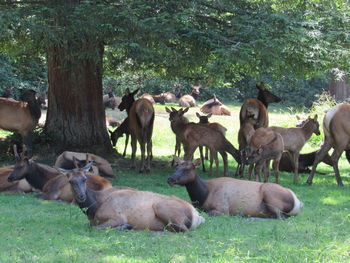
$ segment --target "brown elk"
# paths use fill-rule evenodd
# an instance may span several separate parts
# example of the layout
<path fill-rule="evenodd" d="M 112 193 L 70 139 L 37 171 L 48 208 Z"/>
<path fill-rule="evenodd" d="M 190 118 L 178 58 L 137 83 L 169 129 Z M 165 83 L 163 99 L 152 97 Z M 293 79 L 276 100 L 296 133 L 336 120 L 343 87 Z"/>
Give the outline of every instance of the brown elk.
<path fill-rule="evenodd" d="M 255 131 L 250 140 L 249 144 L 242 150 L 241 149 L 242 161 L 246 164 L 255 164 L 255 170 L 256 180 L 260 182 L 261 180 L 261 172 L 264 165 L 266 166 L 265 173 L 265 182 L 269 182 L 269 164 L 270 160 L 274 160 L 273 167 L 274 170 L 276 183 L 278 183 L 279 171 L 279 162 L 281 158 L 284 147 L 283 137 L 278 133 L 268 128 L 260 128 Z M 251 179 L 251 170 L 250 168 L 248 178 Z"/>
<path fill-rule="evenodd" d="M 126 89 L 121 103 L 118 108 L 122 111 L 125 109 L 127 111 L 129 120 L 129 129 L 131 136 L 132 152 L 131 161 L 131 165 L 133 168 L 136 167 L 136 162 L 135 158 L 137 145 L 137 141 L 139 142 L 141 150 L 141 165 L 139 171 L 142 172 L 146 171 L 150 171 L 150 165 L 152 153 L 152 139 L 153 125 L 155 116 L 154 109 L 152 103 L 145 99 L 139 99 L 135 101 L 134 96 L 140 90 L 138 89 L 133 92 L 130 92 L 129 89 Z M 147 158 L 145 161 L 145 147 L 147 150 Z"/>
<path fill-rule="evenodd" d="M 190 94 L 186 94 L 182 96 L 179 100 L 179 105 L 182 107 L 194 107 L 197 105 L 196 101 L 199 95 L 201 86 L 192 86 L 192 93 Z"/>
<path fill-rule="evenodd" d="M 167 181 L 171 186 L 178 185 L 186 186 L 188 193 L 193 205 L 203 210 L 213 216 L 224 215 L 238 215 L 252 217 L 275 218 L 283 218 L 298 215 L 303 205 L 292 191 L 277 184 L 271 183 L 265 183 L 246 181 L 225 177 L 204 181 L 196 174 L 195 167 L 200 164 L 199 158 L 195 162 L 187 161 L 182 161 L 175 156 L 176 161 L 178 165 L 174 174 L 169 177 Z"/>
<path fill-rule="evenodd" d="M 60 169 L 62 173 L 67 175 L 74 193 L 75 201 L 88 217 L 91 226 L 97 229 L 112 227 L 121 230 L 128 229 L 141 230 L 148 229 L 154 231 L 160 231 L 167 230 L 177 232 L 185 232 L 193 230 L 206 220 L 199 214 L 192 205 L 185 201 L 173 196 L 167 196 L 150 192 L 140 191 L 133 189 L 124 189 L 116 190 L 112 188 L 102 191 L 93 191 L 87 187 L 86 180 L 85 168 L 78 168 L 71 170 Z"/>
<path fill-rule="evenodd" d="M 37 125 L 41 115 L 41 111 L 40 106 L 35 96 L 36 92 L 32 90 L 24 90 L 22 94 L 22 101 L 16 101 L 12 99 L 0 98 L 0 128 L 6 130 L 14 132 L 18 132 L 22 137 L 23 142 L 26 146 L 28 150 L 29 155 L 32 155 L 32 131 Z"/>
<path fill-rule="evenodd" d="M 216 97 L 214 93 L 214 95 L 213 98 L 208 100 L 204 103 L 200 109 L 201 112 L 209 114 L 210 113 L 214 115 L 226 115 L 231 116 L 231 112 L 229 108 L 221 103 Z"/>
<path fill-rule="evenodd" d="M 113 173 L 113 171 L 110 163 L 105 159 L 97 155 L 90 153 L 73 152 L 69 151 L 64 151 L 63 153 L 58 156 L 55 162 L 54 166 L 58 168 L 71 169 L 75 168 L 74 163 L 74 158 L 78 160 L 85 160 L 86 156 L 88 156 L 89 160 L 93 162 L 93 169 L 96 174 L 100 174 L 102 176 L 112 178 L 116 178 L 116 177 Z"/>
<path fill-rule="evenodd" d="M 320 135 L 319 126 L 317 119 L 317 114 L 314 118 L 310 118 L 306 121 L 302 127 L 291 128 L 273 127 L 268 128 L 278 133 L 283 137 L 284 145 L 284 150 L 288 151 L 291 155 L 292 161 L 294 165 L 294 184 L 298 183 L 298 178 L 299 156 L 300 152 L 302 148 L 306 142 L 311 136 L 314 132 L 316 135 Z"/>
<path fill-rule="evenodd" d="M 19 156 L 17 154 L 15 167 L 8 177 L 8 182 L 13 182 L 19 180 L 26 179 L 31 186 L 36 189 L 41 191 L 44 194 L 37 196 L 46 200 L 60 200 L 65 201 L 71 203 L 74 199 L 72 190 L 69 184 L 66 176 L 59 173 L 56 169 L 49 166 L 43 164 L 37 163 L 33 160 L 23 155 Z M 88 186 L 95 190 L 99 190 L 106 189 L 112 187 L 109 181 L 101 177 L 91 173 L 89 173 L 87 177 L 87 182 Z M 90 168 L 92 164 L 88 166 Z"/>
<path fill-rule="evenodd" d="M 181 109 L 178 111 L 173 108 L 169 115 L 169 119 L 171 123 L 171 126 L 176 128 L 175 133 L 181 142 L 184 146 L 185 156 L 185 160 L 191 160 L 196 149 L 200 146 L 207 146 L 211 150 L 213 159 L 214 159 L 216 166 L 216 174 L 219 175 L 219 165 L 217 155 L 217 151 L 221 154 L 224 164 L 224 174 L 227 175 L 228 173 L 227 152 L 231 154 L 235 160 L 239 163 L 240 159 L 239 151 L 228 141 L 222 133 L 218 131 L 202 125 L 197 123 L 187 123 L 183 122 L 182 118 L 183 114 L 189 109 L 183 110 Z"/>
<path fill-rule="evenodd" d="M 124 151 L 122 156 L 125 157 L 128 143 L 129 141 L 129 137 L 130 133 L 129 128 L 129 121 L 128 117 L 124 119 L 124 120 L 119 127 L 112 132 L 110 131 L 109 130 L 112 143 L 113 146 L 115 147 L 119 138 L 123 136 L 124 133 L 126 135 Z"/>
<path fill-rule="evenodd" d="M 152 97 L 155 102 L 155 103 L 159 103 L 163 105 L 165 104 L 165 97 L 164 93 L 163 93 L 156 95 L 152 95 Z"/>
<path fill-rule="evenodd" d="M 196 113 L 196 115 L 199 119 L 199 123 L 208 127 L 215 130 L 221 132 L 225 137 L 227 129 L 225 127 L 218 123 L 209 123 L 209 118 L 213 115 L 210 113 L 207 115 L 201 115 L 198 113 Z M 205 158 L 204 158 L 203 151 L 203 146 L 199 146 L 200 154 L 202 165 L 203 172 L 205 172 L 205 170 L 204 159 L 207 159 L 208 159 L 208 147 L 205 147 Z M 211 176 L 212 175 L 212 171 L 213 159 L 212 154 L 210 154 L 210 171 L 209 175 Z"/>
<path fill-rule="evenodd" d="M 141 98 L 149 100 L 152 104 L 155 104 L 155 101 L 152 95 L 147 93 L 143 94 L 139 97 Z"/>
<path fill-rule="evenodd" d="M 338 162 L 340 157 L 344 150 L 346 151 L 346 156 L 348 161 L 350 162 L 350 124 L 350 104 L 339 104 L 329 109 L 325 115 L 323 121 L 324 140 L 323 144 L 320 149 L 316 155 L 311 172 L 306 182 L 311 185 L 313 178 L 315 172 L 318 164 L 321 161 L 331 148 L 334 148 L 333 152 L 331 156 L 332 161 L 332 165 L 335 173 L 335 176 L 338 186 L 343 186 L 342 180 L 339 173 Z"/>
<path fill-rule="evenodd" d="M 12 193 L 25 192 L 25 193 L 29 192 L 33 192 L 34 190 L 27 181 L 28 180 L 24 179 L 14 182 L 10 182 L 9 183 L 8 178 L 10 174 L 13 171 L 14 167 L 14 165 L 0 168 L 0 192 L 8 193 Z"/>
<path fill-rule="evenodd" d="M 179 101 L 179 100 L 178 96 L 171 92 L 163 92 L 162 94 L 164 98 L 164 102 L 167 103 L 175 103 Z"/>

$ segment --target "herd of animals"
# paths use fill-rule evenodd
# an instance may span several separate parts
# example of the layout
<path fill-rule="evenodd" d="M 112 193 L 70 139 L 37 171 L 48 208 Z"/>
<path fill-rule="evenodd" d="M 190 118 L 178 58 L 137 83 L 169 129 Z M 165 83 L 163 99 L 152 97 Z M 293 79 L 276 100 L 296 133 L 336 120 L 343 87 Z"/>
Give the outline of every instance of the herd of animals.
<path fill-rule="evenodd" d="M 328 110 L 323 119 L 324 142 L 320 150 L 306 154 L 300 154 L 300 150 L 313 133 L 320 135 L 317 115 L 303 120 L 298 126 L 293 128 L 269 127 L 268 104 L 282 100 L 267 90 L 262 82 L 256 85 L 259 91 L 257 98 L 249 98 L 244 101 L 239 114 L 240 126 L 238 135 L 239 149 L 235 148 L 225 137 L 227 129 L 220 124 L 208 122 L 212 115 L 230 115 L 230 110 L 215 97 L 202 104 L 201 111 L 207 115 L 196 114 L 199 119 L 198 123 L 191 122 L 184 116 L 190 107 L 196 106 L 200 87 L 192 86 L 192 94 L 187 94 L 179 98 L 175 94 L 168 92 L 157 95 L 146 94 L 135 100 L 138 89 L 132 92 L 126 88 L 123 98 L 115 98 L 111 92 L 103 97 L 105 107 L 118 107 L 121 111 L 126 110 L 127 117 L 111 134 L 111 141 L 114 146 L 120 136 L 127 135 L 126 144 L 130 135 L 132 148 L 131 167 L 136 168 L 136 149 L 139 142 L 141 151 L 140 172 L 147 172 L 151 170 L 152 150 L 152 136 L 155 113 L 153 103 L 179 102 L 180 109 L 165 107 L 166 111 L 169 115 L 170 126 L 176 137 L 174 158 L 175 172 L 167 180 L 167 184 L 185 186 L 189 196 L 191 203 L 174 196 L 167 196 L 126 187 L 113 186 L 107 178 L 115 178 L 111 165 L 106 159 L 91 153 L 83 153 L 66 151 L 57 157 L 54 166 L 38 163 L 32 157 L 30 134 L 38 122 L 41 113 L 34 91 L 24 91 L 20 101 L 8 98 L 0 98 L 0 128 L 21 133 L 25 146 L 19 155 L 16 145 L 13 150 L 16 161 L 14 165 L 0 168 L 0 191 L 9 193 L 18 192 L 37 192 L 39 197 L 48 200 L 58 200 L 77 204 L 87 216 L 91 226 L 97 229 L 112 227 L 122 230 L 138 230 L 147 229 L 155 231 L 166 230 L 176 232 L 184 232 L 194 230 L 205 221 L 196 209 L 206 212 L 211 216 L 228 215 L 280 219 L 298 215 L 303 205 L 292 190 L 278 184 L 279 170 L 294 172 L 294 183 L 298 183 L 298 172 L 309 173 L 307 183 L 311 185 L 318 163 L 322 161 L 333 167 L 338 185 L 343 186 L 338 167 L 338 160 L 345 149 L 348 161 L 350 157 L 349 146 L 350 140 L 350 104 L 339 104 Z M 209 157 L 210 162 L 209 172 L 211 176 L 214 161 L 216 166 L 216 176 L 220 175 L 218 156 L 218 151 L 222 157 L 224 168 L 223 177 L 203 181 L 196 173 L 196 167 L 201 165 L 205 172 L 204 159 Z M 238 164 L 236 176 L 244 177 L 244 166 L 249 164 L 248 181 L 228 177 L 228 152 Z M 20 125 L 5 122 L 6 116 L 17 112 L 22 111 L 25 121 Z M 275 176 L 275 183 L 269 183 L 269 168 L 271 160 Z M 199 147 L 201 159 L 193 160 L 193 154 Z M 182 146 L 184 150 L 184 160 L 179 159 Z M 250 181 L 253 170 L 257 181 Z M 262 171 L 265 175 L 265 182 L 261 182 Z M 329 148 L 333 148 L 332 156 L 328 155 Z M 312 169 L 307 168 L 312 165 Z"/>

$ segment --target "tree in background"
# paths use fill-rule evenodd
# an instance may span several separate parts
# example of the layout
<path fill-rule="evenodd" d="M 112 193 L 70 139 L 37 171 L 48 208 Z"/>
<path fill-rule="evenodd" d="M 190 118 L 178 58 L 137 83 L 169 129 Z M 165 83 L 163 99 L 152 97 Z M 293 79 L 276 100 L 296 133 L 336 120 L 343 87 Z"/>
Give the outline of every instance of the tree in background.
<path fill-rule="evenodd" d="M 335 64 L 340 65 L 344 70 L 349 68 L 348 60 L 338 58 L 346 52 L 344 43 L 348 40 L 339 38 L 348 26 L 349 21 L 345 19 L 337 22 L 337 28 L 332 25 L 332 18 L 328 23 L 322 24 L 329 11 L 340 19 L 348 9 L 345 1 L 337 1 L 337 5 L 328 5 L 329 9 L 321 9 L 312 1 L 294 4 L 290 1 L 250 1 L 246 0 L 224 1 L 154 1 L 138 0 L 134 1 L 92 0 L 88 1 L 76 0 L 41 0 L 21 1 L 1 0 L 2 6 L 0 13 L 0 54 L 12 55 L 14 50 L 23 51 L 31 51 L 33 55 L 45 56 L 48 74 L 50 104 L 48 108 L 46 130 L 52 137 L 57 150 L 69 150 L 92 151 L 104 154 L 112 153 L 112 149 L 105 126 L 105 115 L 102 103 L 102 88 L 103 62 L 107 72 L 138 71 L 152 70 L 162 77 L 185 78 L 197 83 L 201 82 L 206 84 L 235 82 L 249 75 L 256 79 L 265 74 L 278 78 L 292 74 L 309 77 L 329 69 Z"/>

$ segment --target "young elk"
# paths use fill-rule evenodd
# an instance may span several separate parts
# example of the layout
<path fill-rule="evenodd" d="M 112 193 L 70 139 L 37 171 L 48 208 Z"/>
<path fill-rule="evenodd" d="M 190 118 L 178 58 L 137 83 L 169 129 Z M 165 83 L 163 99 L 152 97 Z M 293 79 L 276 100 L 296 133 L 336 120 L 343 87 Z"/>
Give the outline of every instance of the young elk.
<path fill-rule="evenodd" d="M 150 171 L 150 165 L 152 153 L 152 139 L 153 125 L 155 116 L 154 109 L 152 103 L 145 99 L 139 99 L 135 101 L 134 96 L 140 90 L 138 89 L 133 92 L 130 92 L 129 89 L 126 89 L 121 103 L 118 108 L 122 111 L 125 109 L 127 111 L 129 120 L 129 128 L 131 136 L 132 152 L 131 161 L 131 165 L 133 168 L 136 167 L 136 162 L 135 158 L 137 145 L 137 141 L 139 142 L 141 149 L 141 165 L 139 171 L 142 172 L 146 171 Z M 147 149 L 147 160 L 145 160 L 145 146 Z"/>
<path fill-rule="evenodd" d="M 213 98 L 208 100 L 204 103 L 200 109 L 201 112 L 206 113 L 210 113 L 214 115 L 226 115 L 231 116 L 231 112 L 229 108 L 221 103 L 216 97 L 214 93 L 214 95 Z"/>
<path fill-rule="evenodd" d="M 311 185 L 313 178 L 315 172 L 318 164 L 332 147 L 334 150 L 331 156 L 333 169 L 334 169 L 336 179 L 338 186 L 343 186 L 342 180 L 339 173 L 338 162 L 340 157 L 344 150 L 346 151 L 346 157 L 350 163 L 349 153 L 350 147 L 350 104 L 340 104 L 333 107 L 328 111 L 324 117 L 323 122 L 324 140 L 323 144 L 320 149 L 316 155 L 311 172 L 306 182 Z"/>
<path fill-rule="evenodd" d="M 273 127 L 268 128 L 278 133 L 283 137 L 284 145 L 284 150 L 288 151 L 291 155 L 292 160 L 294 167 L 294 184 L 298 183 L 298 178 L 299 156 L 300 152 L 302 148 L 306 142 L 311 136 L 314 132 L 316 135 L 320 135 L 319 126 L 317 119 L 317 115 L 313 118 L 309 117 L 302 127 L 291 128 Z"/>
<path fill-rule="evenodd" d="M 212 115 L 212 113 L 210 113 L 207 115 L 201 115 L 198 113 L 196 113 L 196 115 L 199 119 L 199 124 L 205 125 L 206 126 L 210 128 L 220 132 L 225 136 L 227 130 L 225 127 L 218 123 L 209 123 L 209 119 Z M 202 168 L 204 173 L 205 171 L 204 159 L 209 159 L 208 158 L 208 147 L 205 147 L 205 158 L 204 158 L 203 151 L 203 147 L 201 146 L 199 146 L 200 153 L 202 164 Z M 213 159 L 212 154 L 210 154 L 210 177 L 212 172 Z"/>
<path fill-rule="evenodd" d="M 171 186 L 178 185 L 186 186 L 188 193 L 193 205 L 205 211 L 210 215 L 215 216 L 226 214 L 227 215 L 238 215 L 252 217 L 275 218 L 283 218 L 298 215 L 303 205 L 292 191 L 279 185 L 271 183 L 263 183 L 246 181 L 225 177 L 218 178 L 206 181 L 203 180 L 196 174 L 195 167 L 200 164 L 199 158 L 195 162 L 187 161 L 181 161 L 178 157 L 174 156 L 178 165 L 174 174 L 169 177 L 167 181 Z"/>
<path fill-rule="evenodd" d="M 109 130 L 112 143 L 113 146 L 115 147 L 119 138 L 123 136 L 125 133 L 126 137 L 125 142 L 124 151 L 122 156 L 125 157 L 130 134 L 129 127 L 129 121 L 128 116 L 121 124 L 118 128 L 113 131 L 113 132 L 110 131 Z"/>
<path fill-rule="evenodd" d="M 89 153 L 73 152 L 69 151 L 65 151 L 60 155 L 58 156 L 55 162 L 54 166 L 58 168 L 71 169 L 75 168 L 74 162 L 74 158 L 77 160 L 84 160 L 80 162 L 85 162 L 86 155 L 87 157 L 88 155 L 89 160 L 93 162 L 93 168 L 92 168 L 95 174 L 111 178 L 116 178 L 116 177 L 113 173 L 113 171 L 110 163 L 105 159 L 97 155 Z"/>
<path fill-rule="evenodd" d="M 264 165 L 266 165 L 265 176 L 265 182 L 268 182 L 269 178 L 269 164 L 270 160 L 274 160 L 273 167 L 274 170 L 276 183 L 278 183 L 279 171 L 279 162 L 281 158 L 284 147 L 283 139 L 280 134 L 268 128 L 258 128 L 254 133 L 248 145 L 242 151 L 242 161 L 247 164 L 255 164 L 255 170 L 256 180 L 260 182 L 261 180 L 261 172 Z M 251 171 L 250 169 L 248 177 L 250 180 L 251 176 Z"/>
<path fill-rule="evenodd" d="M 239 163 L 240 161 L 239 151 L 227 140 L 223 134 L 218 131 L 202 125 L 197 123 L 185 123 L 181 120 L 183 115 L 188 109 L 184 110 L 180 109 L 179 111 L 172 109 L 169 119 L 171 123 L 172 127 L 176 127 L 175 133 L 178 137 L 180 141 L 184 145 L 185 157 L 186 160 L 191 160 L 196 149 L 200 146 L 207 146 L 213 154 L 212 155 L 216 165 L 216 171 L 217 177 L 219 174 L 219 165 L 218 161 L 217 152 L 221 154 L 224 164 L 224 174 L 227 175 L 228 173 L 227 152 L 231 154 L 235 160 Z"/>
<path fill-rule="evenodd" d="M 188 94 L 183 95 L 179 100 L 179 106 L 184 107 L 194 107 L 197 105 L 196 101 L 199 96 L 199 89 L 202 87 L 200 86 L 192 86 L 192 92 L 190 95 Z"/>
<path fill-rule="evenodd" d="M 167 196 L 150 192 L 140 191 L 133 189 L 124 189 L 116 190 L 112 188 L 102 191 L 95 191 L 87 188 L 86 181 L 86 172 L 90 167 L 84 167 L 71 170 L 60 169 L 60 171 L 68 176 L 74 195 L 75 201 L 88 217 L 91 226 L 97 229 L 112 227 L 121 230 L 128 229 L 141 230 L 148 229 L 154 231 L 160 231 L 167 230 L 175 232 L 186 232 L 195 229 L 206 220 L 197 212 L 193 206 L 185 201 L 173 196 Z"/>

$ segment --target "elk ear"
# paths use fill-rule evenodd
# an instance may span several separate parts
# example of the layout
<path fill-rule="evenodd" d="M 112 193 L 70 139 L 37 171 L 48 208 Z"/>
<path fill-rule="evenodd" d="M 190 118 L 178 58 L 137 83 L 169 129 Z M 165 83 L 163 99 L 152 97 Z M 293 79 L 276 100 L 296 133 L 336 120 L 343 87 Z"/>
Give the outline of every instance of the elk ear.
<path fill-rule="evenodd" d="M 207 116 L 207 118 L 210 118 L 212 115 L 212 113 L 209 113 Z"/>
<path fill-rule="evenodd" d="M 173 154 L 173 159 L 176 164 L 180 164 L 181 162 L 181 161 L 178 156 L 174 155 Z"/>
<path fill-rule="evenodd" d="M 177 112 L 177 110 L 175 108 L 171 107 L 172 112 Z M 181 110 L 181 109 L 180 108 L 180 110 Z"/>
<path fill-rule="evenodd" d="M 188 112 L 189 108 L 190 107 L 188 107 L 184 109 L 183 112 L 184 113 Z"/>
<path fill-rule="evenodd" d="M 166 112 L 170 114 L 172 112 L 169 108 L 165 107 Z"/>
<path fill-rule="evenodd" d="M 138 92 L 139 92 L 140 88 L 137 89 L 131 93 L 134 97 Z"/>
<path fill-rule="evenodd" d="M 70 172 L 70 170 L 67 170 L 62 168 L 58 168 L 58 171 L 63 174 L 68 176 L 68 175 Z"/>
<path fill-rule="evenodd" d="M 130 89 L 128 88 L 126 88 L 124 92 L 125 95 L 129 95 L 130 93 Z"/>
<path fill-rule="evenodd" d="M 262 91 L 263 91 L 267 88 L 264 87 L 264 83 L 262 82 L 260 82 L 256 84 L 256 88 Z"/>
<path fill-rule="evenodd" d="M 90 161 L 82 168 L 81 168 L 84 172 L 88 172 L 91 168 L 93 164 L 93 163 L 94 162 Z"/>
<path fill-rule="evenodd" d="M 197 112 L 196 111 L 196 115 L 199 119 L 201 117 L 199 113 Z"/>
<path fill-rule="evenodd" d="M 193 162 L 194 166 L 199 166 L 201 164 L 201 160 L 202 159 L 198 158 Z"/>

